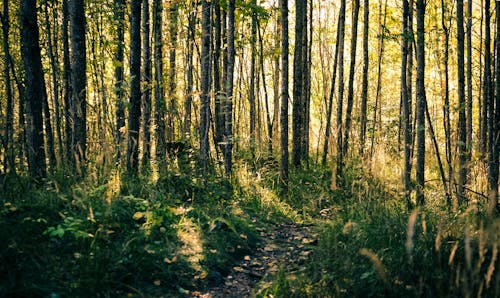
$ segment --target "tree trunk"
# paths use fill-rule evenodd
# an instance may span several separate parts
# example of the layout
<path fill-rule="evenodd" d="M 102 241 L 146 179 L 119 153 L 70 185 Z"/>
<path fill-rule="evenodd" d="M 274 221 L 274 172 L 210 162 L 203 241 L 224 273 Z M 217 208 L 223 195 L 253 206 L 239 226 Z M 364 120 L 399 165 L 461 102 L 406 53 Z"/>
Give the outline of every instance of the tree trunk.
<path fill-rule="evenodd" d="M 162 165 L 166 154 L 166 147 L 165 143 L 166 131 L 165 127 L 164 116 L 166 105 L 164 94 L 163 73 L 163 52 L 162 47 L 163 45 L 162 40 L 163 36 L 162 27 L 163 26 L 162 17 L 163 10 L 161 0 L 153 0 L 153 24 L 154 70 L 154 90 L 155 112 L 155 120 L 156 158 L 159 164 Z"/>
<path fill-rule="evenodd" d="M 457 194 L 460 205 L 466 202 L 465 192 L 464 188 L 467 181 L 467 153 L 466 110 L 465 85 L 464 56 L 464 42 L 465 36 L 464 29 L 463 4 L 463 0 L 457 0 L 457 47 L 458 87 L 458 144 L 457 142 L 459 153 L 459 167 L 458 190 Z"/>
<path fill-rule="evenodd" d="M 252 157 L 252 160 L 255 160 L 256 127 L 256 81 L 257 77 L 256 72 L 256 59 L 257 51 L 256 47 L 257 31 L 257 16 L 255 11 L 252 11 L 251 32 L 250 42 L 251 50 L 251 64 L 250 77 L 249 100 L 249 110 L 250 114 L 249 117 L 250 121 L 249 125 L 250 129 L 250 149 Z M 257 4 L 256 0 L 252 0 L 252 5 L 256 6 Z"/>
<path fill-rule="evenodd" d="M 28 166 L 30 176 L 36 179 L 42 178 L 46 176 L 46 168 L 42 110 L 44 98 L 46 94 L 41 58 L 39 40 L 39 30 L 38 26 L 36 0 L 22 0 L 20 4 L 19 18 L 20 22 L 21 51 L 25 74 L 27 108 L 28 154 Z"/>
<path fill-rule="evenodd" d="M 491 179 L 489 197 L 488 212 L 491 216 L 494 213 L 498 214 L 500 210 L 500 206 L 498 202 L 498 190 L 499 168 L 500 146 L 500 139 L 499 135 L 500 131 L 500 70 L 500 60 L 497 54 L 497 57 L 495 67 L 495 73 L 496 79 L 495 90 L 497 95 L 495 98 L 495 121 L 493 130 L 489 132 L 494 133 L 494 144 L 490 145 L 493 147 L 493 157 L 490 165 Z M 500 20 L 497 16 L 496 21 L 496 36 L 495 51 L 500 54 Z M 500 17 L 500 2 L 496 0 L 496 15 Z"/>
<path fill-rule="evenodd" d="M 408 22 L 409 14 L 409 5 L 408 0 L 403 0 L 403 21 L 402 50 L 401 82 L 401 96 L 403 108 L 403 120 L 402 118 L 404 134 L 404 162 L 403 179 L 405 192 L 405 196 L 408 208 L 410 210 L 412 205 L 411 200 L 411 193 L 412 189 L 411 182 L 411 152 L 412 140 L 410 106 L 409 94 L 407 86 L 408 56 L 408 51 L 410 39 Z"/>
<path fill-rule="evenodd" d="M 473 8 L 471 0 L 467 1 L 467 25 L 466 29 L 467 43 L 467 81 L 466 120 L 466 154 L 467 164 L 469 164 L 471 160 L 472 148 L 472 144 L 473 124 L 472 122 L 473 104 L 472 75 L 473 75 L 472 62 L 472 8 Z M 469 173 L 469 167 L 467 167 L 466 180 Z"/>
<path fill-rule="evenodd" d="M 193 1 L 192 3 L 191 10 L 188 17 L 188 23 L 187 46 L 187 58 L 186 56 L 187 65 L 186 82 L 187 80 L 186 89 L 186 97 L 184 105 L 185 114 L 184 121 L 184 134 L 186 138 L 189 138 L 191 129 L 191 113 L 194 88 L 193 87 L 193 81 L 194 65 L 193 61 L 196 27 L 195 29 L 196 23 L 196 5 Z"/>
<path fill-rule="evenodd" d="M 124 82 L 124 50 L 125 46 L 124 41 L 124 33 L 125 25 L 124 21 L 125 11 L 125 0 L 114 0 L 114 20 L 116 28 L 116 40 L 114 58 L 116 62 L 114 69 L 114 75 L 115 79 L 114 86 L 114 90 L 116 105 L 116 116 L 115 139 L 117 147 L 116 149 L 117 157 L 117 161 L 120 161 L 122 151 L 123 137 L 123 131 L 125 128 L 125 117 L 124 88 L 123 84 Z"/>
<path fill-rule="evenodd" d="M 141 109 L 141 88 L 140 84 L 141 68 L 141 33 L 140 29 L 141 21 L 141 0 L 132 0 L 131 4 L 130 27 L 130 99 L 129 106 L 128 129 L 127 152 L 127 170 L 129 174 L 133 175 L 137 174 L 138 165 L 139 140 Z"/>
<path fill-rule="evenodd" d="M 210 81 L 211 77 L 210 64 L 211 31 L 211 19 L 210 15 L 211 11 L 211 3 L 207 0 L 202 0 L 202 39 L 201 62 L 201 87 L 200 120 L 200 169 L 201 167 L 203 177 L 206 177 L 208 166 L 209 144 L 210 114 Z"/>
<path fill-rule="evenodd" d="M 235 58 L 235 46 L 234 42 L 235 34 L 235 0 L 229 0 L 228 7 L 227 37 L 227 50 L 226 83 L 226 96 L 224 106 L 225 125 L 224 138 L 224 163 L 227 177 L 231 175 L 232 168 L 233 128 L 232 122 L 233 110 L 233 86 Z"/>
<path fill-rule="evenodd" d="M 306 95 L 307 81 L 307 52 L 308 54 L 307 45 L 307 1 L 295 1 L 296 11 L 295 42 L 293 76 L 293 118 L 292 155 L 293 165 L 297 167 L 301 165 L 301 163 L 306 157 L 303 151 L 305 141 L 306 117 L 307 93 Z"/>
<path fill-rule="evenodd" d="M 271 113 L 270 109 L 269 102 L 267 87 L 265 72 L 264 55 L 263 37 L 262 36 L 260 22 L 258 22 L 258 27 L 259 47 L 260 49 L 259 54 L 259 58 L 260 70 L 262 78 L 262 82 L 264 91 L 264 99 L 266 116 L 267 132 L 268 155 L 271 157 L 273 153 L 273 133 L 274 129 L 273 126 L 273 122 L 271 118 Z"/>
<path fill-rule="evenodd" d="M 278 13 L 276 18 L 276 24 L 275 41 L 274 48 L 275 46 L 274 59 L 273 87 L 273 117 L 272 121 L 273 127 L 273 134 L 274 138 L 278 137 L 280 132 L 279 133 L 280 101 L 280 63 L 281 41 L 281 13 Z"/>
<path fill-rule="evenodd" d="M 81 169 L 84 164 L 86 157 L 86 106 L 86 85 L 87 81 L 86 74 L 86 62 L 85 23 L 84 0 L 71 0 L 69 4 L 70 17 L 71 55 L 72 95 L 73 119 L 73 133 L 72 152 L 76 160 L 77 169 Z"/>
<path fill-rule="evenodd" d="M 367 116 L 368 87 L 368 81 L 369 59 L 369 45 L 368 41 L 369 29 L 369 0 L 364 0 L 364 8 L 363 47 L 363 64 L 362 85 L 361 106 L 361 110 L 360 112 L 361 116 L 360 147 L 360 156 L 364 156 L 364 152 L 366 140 Z"/>
<path fill-rule="evenodd" d="M 441 1 L 442 10 L 441 19 L 442 23 L 442 27 L 444 34 L 445 39 L 444 54 L 444 97 L 444 104 L 443 108 L 444 120 L 443 119 L 445 137 L 446 141 L 446 157 L 448 169 L 448 189 L 451 191 L 453 188 L 454 183 L 452 158 L 451 137 L 450 105 L 449 86 L 449 39 L 450 39 L 448 26 L 446 24 L 446 8 L 444 0 Z M 451 207 L 451 201 L 448 201 L 448 206 Z"/>
<path fill-rule="evenodd" d="M 152 84 L 152 67 L 151 56 L 150 33 L 150 17 L 149 0 L 142 0 L 142 26 L 143 38 L 142 42 L 143 60 L 142 64 L 143 64 L 142 80 L 145 87 L 142 96 L 142 112 L 143 116 L 142 120 L 143 134 L 143 150 L 142 165 L 148 167 L 151 156 L 151 132 L 150 134 L 151 126 L 151 102 L 152 92 L 151 88 Z"/>
<path fill-rule="evenodd" d="M 281 73 L 282 77 L 281 92 L 281 100 L 280 123 L 281 130 L 280 143 L 280 151 L 281 155 L 280 168 L 280 183 L 282 190 L 282 196 L 286 196 L 288 192 L 289 159 L 288 140 L 288 100 L 289 96 L 288 92 L 289 62 L 289 52 L 288 29 L 288 0 L 280 0 L 281 16 L 281 39 L 282 43 L 281 48 L 281 61 L 282 69 Z"/>
<path fill-rule="evenodd" d="M 4 0 L 3 3 L 2 27 L 3 39 L 4 61 L 4 74 L 5 88 L 7 100 L 6 109 L 6 117 L 4 141 L 5 143 L 5 166 L 6 170 L 12 173 L 16 173 L 14 150 L 14 105 L 10 69 L 12 61 L 10 53 L 9 38 L 10 25 L 9 8 L 9 0 Z"/>
<path fill-rule="evenodd" d="M 214 135 L 217 152 L 219 152 L 219 148 L 223 149 L 223 140 L 225 125 L 224 123 L 223 104 L 225 97 L 223 87 L 221 83 L 222 77 L 221 68 L 222 46 L 222 29 L 225 22 L 222 18 L 222 14 L 219 1 L 214 1 L 213 6 L 215 19 L 214 20 L 214 30 L 215 28 L 214 39 L 213 64 L 214 78 L 214 90 L 215 94 L 214 115 L 215 126 Z"/>
<path fill-rule="evenodd" d="M 169 26 L 170 41 L 169 54 L 169 64 L 168 87 L 169 108 L 168 118 L 167 135 L 167 139 L 172 142 L 175 138 L 175 119 L 177 115 L 177 106 L 176 91 L 177 87 L 176 68 L 176 60 L 177 34 L 178 12 L 178 5 L 176 1 L 171 1 L 169 12 L 170 21 Z"/>
<path fill-rule="evenodd" d="M 416 142 L 417 150 L 416 173 L 416 187 L 417 193 L 416 197 L 417 201 L 417 205 L 424 205 L 425 201 L 424 189 L 425 183 L 425 105 L 426 101 L 425 84 L 425 49 L 424 30 L 425 8 L 425 0 L 417 0 L 416 4 L 417 24 L 417 103 L 416 118 L 417 124 L 416 128 L 417 132 L 417 138 Z"/>
<path fill-rule="evenodd" d="M 338 64 L 338 74 L 339 86 L 337 102 L 337 126 L 336 130 L 337 136 L 337 161 L 336 165 L 335 170 L 332 176 L 332 188 L 337 188 L 339 183 L 338 183 L 342 176 L 343 166 L 344 161 L 343 158 L 343 146 L 342 142 L 343 138 L 343 107 L 344 85 L 343 83 L 344 79 L 344 48 L 345 26 L 346 1 L 342 0 L 341 5 L 339 17 L 339 34 L 337 42 L 339 43 Z"/>
<path fill-rule="evenodd" d="M 65 124 L 65 149 L 64 151 L 67 162 L 68 160 L 71 164 L 74 160 L 74 157 L 72 153 L 73 131 L 73 110 L 71 96 L 72 92 L 71 83 L 71 67 L 69 45 L 69 15 L 68 0 L 62 0 L 63 14 L 62 35 L 63 49 L 63 73 L 64 95 L 63 93 Z"/>
<path fill-rule="evenodd" d="M 357 37 L 357 33 L 359 10 L 360 5 L 358 0 L 353 0 L 352 4 L 353 6 L 351 40 L 350 70 L 349 74 L 348 91 L 347 104 L 345 126 L 343 146 L 343 151 L 342 155 L 347 157 L 349 145 L 349 138 L 351 127 L 352 115 L 352 111 L 354 100 L 354 82 L 356 59 Z"/>

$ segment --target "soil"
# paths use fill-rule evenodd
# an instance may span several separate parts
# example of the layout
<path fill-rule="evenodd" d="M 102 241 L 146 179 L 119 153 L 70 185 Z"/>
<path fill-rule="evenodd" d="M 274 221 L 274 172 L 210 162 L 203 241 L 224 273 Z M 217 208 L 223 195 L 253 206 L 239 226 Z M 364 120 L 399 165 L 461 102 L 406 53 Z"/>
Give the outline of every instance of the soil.
<path fill-rule="evenodd" d="M 228 275 L 222 278 L 222 282 L 218 285 L 212 287 L 202 292 L 194 291 L 187 297 L 206 298 L 250 297 L 264 293 L 274 279 L 279 270 L 283 270 L 286 275 L 295 274 L 303 270 L 312 253 L 312 246 L 316 245 L 318 240 L 314 225 L 291 223 L 286 224 L 281 224 L 271 227 L 266 230 L 259 230 L 262 241 L 259 245 L 254 254 L 245 256 L 241 263 L 234 267 Z"/>

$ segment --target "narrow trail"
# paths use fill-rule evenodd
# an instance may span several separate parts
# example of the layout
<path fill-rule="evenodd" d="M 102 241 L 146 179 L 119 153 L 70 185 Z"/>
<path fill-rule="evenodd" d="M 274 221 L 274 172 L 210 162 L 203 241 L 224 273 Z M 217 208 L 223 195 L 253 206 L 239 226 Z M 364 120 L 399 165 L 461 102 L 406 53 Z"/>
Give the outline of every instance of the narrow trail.
<path fill-rule="evenodd" d="M 203 292 L 192 292 L 189 297 L 204 298 L 250 297 L 253 297 L 265 291 L 271 284 L 279 270 L 284 270 L 286 275 L 297 273 L 303 270 L 312 253 L 312 246 L 317 244 L 317 234 L 315 230 L 315 226 L 310 224 L 303 224 L 289 223 L 287 224 L 279 224 L 268 229 L 259 231 L 262 241 L 257 248 L 254 254 L 245 256 L 239 265 L 235 266 L 227 276 L 225 276 L 220 284 L 210 288 Z"/>

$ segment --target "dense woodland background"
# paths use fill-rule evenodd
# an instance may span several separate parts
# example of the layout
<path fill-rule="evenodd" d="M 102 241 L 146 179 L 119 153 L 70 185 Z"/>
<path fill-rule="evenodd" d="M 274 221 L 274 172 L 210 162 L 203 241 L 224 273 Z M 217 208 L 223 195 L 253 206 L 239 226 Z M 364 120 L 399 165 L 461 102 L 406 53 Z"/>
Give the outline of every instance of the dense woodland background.
<path fill-rule="evenodd" d="M 3 0 L 0 96 L 0 240 L 0 296 L 77 295 L 187 296 L 218 283 L 236 263 L 257 249 L 260 230 L 284 222 L 313 224 L 319 234 L 309 261 L 292 274 L 286 267 L 266 277 L 253 294 L 263 296 L 487 296 L 500 297 L 500 276 L 498 272 L 499 225 L 500 93 L 500 2 L 487 0 L 464 1 L 432 0 L 375 1 L 147 0 Z"/>

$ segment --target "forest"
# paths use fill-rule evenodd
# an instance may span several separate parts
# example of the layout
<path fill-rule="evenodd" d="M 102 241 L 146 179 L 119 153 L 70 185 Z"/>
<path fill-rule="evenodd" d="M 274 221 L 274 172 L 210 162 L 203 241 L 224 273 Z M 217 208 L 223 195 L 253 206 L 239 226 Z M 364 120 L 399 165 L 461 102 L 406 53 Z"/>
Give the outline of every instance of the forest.
<path fill-rule="evenodd" d="M 500 153 L 500 1 L 482 0 L 65 0 L 2 0 L 0 64 L 0 297 L 483 297 L 500 297 L 500 212 L 499 193 Z"/>

